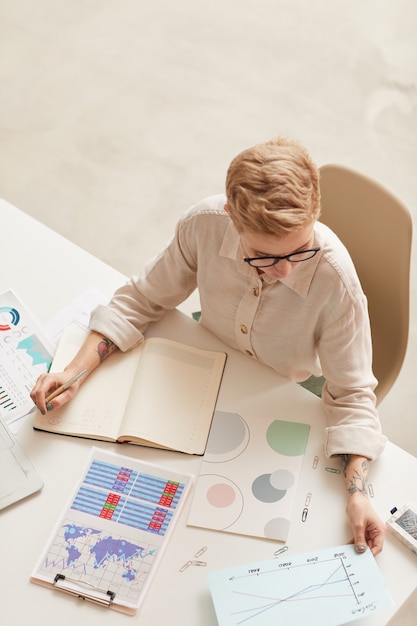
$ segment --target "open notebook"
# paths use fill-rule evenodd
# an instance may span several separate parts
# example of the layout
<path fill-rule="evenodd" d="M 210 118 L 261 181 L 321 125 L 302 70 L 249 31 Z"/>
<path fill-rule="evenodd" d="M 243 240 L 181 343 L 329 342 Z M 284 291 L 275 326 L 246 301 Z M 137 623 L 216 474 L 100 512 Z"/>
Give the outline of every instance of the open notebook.
<path fill-rule="evenodd" d="M 41 489 L 44 484 L 27 457 L 23 449 L 18 443 L 0 418 L 0 509 L 12 504 Z"/>
<path fill-rule="evenodd" d="M 226 354 L 218 351 L 210 351 L 159 337 L 150 337 L 135 348 L 125 353 L 118 351 L 91 374 L 71 402 L 43 416 L 38 410 L 33 423 L 34 428 L 49 432 L 109 441 L 125 442 L 180 451 L 191 454 L 204 454 L 226 361 Z M 70 326 L 64 330 L 50 371 L 63 371 L 82 345 L 89 332 Z"/>

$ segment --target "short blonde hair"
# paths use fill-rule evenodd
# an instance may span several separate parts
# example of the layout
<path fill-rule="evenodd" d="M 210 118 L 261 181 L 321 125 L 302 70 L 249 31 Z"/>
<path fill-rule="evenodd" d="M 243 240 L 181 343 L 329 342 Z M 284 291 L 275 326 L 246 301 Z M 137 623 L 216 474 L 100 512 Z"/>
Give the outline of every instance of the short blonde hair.
<path fill-rule="evenodd" d="M 228 169 L 226 179 L 226 191 L 229 213 L 235 226 L 239 232 L 248 231 L 267 234 L 283 235 L 299 229 L 318 219 L 320 212 L 320 199 L 319 172 L 305 148 L 297 142 L 282 137 L 278 137 L 267 142 L 258 144 L 238 154 L 232 161 Z"/>

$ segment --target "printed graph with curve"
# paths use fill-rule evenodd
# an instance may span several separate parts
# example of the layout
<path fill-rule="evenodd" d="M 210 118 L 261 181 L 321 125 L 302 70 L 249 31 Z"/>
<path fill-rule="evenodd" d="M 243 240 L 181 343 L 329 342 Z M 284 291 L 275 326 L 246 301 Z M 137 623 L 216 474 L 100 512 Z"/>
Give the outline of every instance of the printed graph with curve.
<path fill-rule="evenodd" d="M 219 626 L 271 626 L 277 624 L 296 626 L 307 622 L 311 626 L 335 626 L 346 623 L 388 607 L 392 606 L 392 601 L 374 558 L 369 550 L 365 554 L 357 555 L 353 546 L 345 545 L 318 551 L 297 555 L 278 560 L 267 561 L 215 571 L 209 573 L 210 586 Z"/>
<path fill-rule="evenodd" d="M 74 582 L 111 590 L 116 595 L 118 603 L 138 604 L 144 586 L 161 554 L 185 497 L 190 483 L 190 478 L 146 463 L 94 449 L 93 456 L 83 477 L 51 540 L 48 544 L 32 576 L 33 582 L 46 581 L 51 583 L 58 574 Z"/>

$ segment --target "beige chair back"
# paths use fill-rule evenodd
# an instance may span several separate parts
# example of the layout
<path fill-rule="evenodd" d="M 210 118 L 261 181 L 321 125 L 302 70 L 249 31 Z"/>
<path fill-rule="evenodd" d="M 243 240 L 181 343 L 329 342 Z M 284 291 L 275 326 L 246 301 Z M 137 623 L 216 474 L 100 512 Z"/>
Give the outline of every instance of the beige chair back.
<path fill-rule="evenodd" d="M 322 213 L 320 220 L 331 228 L 345 244 L 353 260 L 368 301 L 372 335 L 374 373 L 378 380 L 376 394 L 378 405 L 391 388 L 399 373 L 405 356 L 409 329 L 409 289 L 412 224 L 410 213 L 404 205 L 380 184 L 363 175 L 343 166 L 330 164 L 320 168 L 321 181 Z"/>

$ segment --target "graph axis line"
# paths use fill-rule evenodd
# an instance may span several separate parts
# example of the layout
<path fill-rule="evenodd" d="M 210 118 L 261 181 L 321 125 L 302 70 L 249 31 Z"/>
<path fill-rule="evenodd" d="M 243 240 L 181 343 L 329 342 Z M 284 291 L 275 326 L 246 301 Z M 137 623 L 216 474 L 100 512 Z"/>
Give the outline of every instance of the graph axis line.
<path fill-rule="evenodd" d="M 353 587 L 348 573 L 341 558 L 335 559 L 327 559 L 321 562 L 299 564 L 294 566 L 287 566 L 288 570 L 306 566 L 317 565 L 335 560 L 339 561 L 339 564 L 334 571 L 332 571 L 322 583 L 314 584 L 303 588 L 284 598 L 277 599 L 262 607 L 254 608 L 250 608 L 230 614 L 236 616 L 245 612 L 256 612 L 236 623 L 239 625 L 243 624 L 257 618 L 264 613 L 271 610 L 284 603 L 290 602 L 295 600 L 299 601 L 301 596 L 321 589 L 329 585 L 344 583 L 348 583 L 352 593 L 337 596 L 340 597 L 353 597 L 358 605 L 359 601 Z M 331 579 L 341 568 L 344 572 L 344 577 L 340 579 L 331 582 Z M 236 594 L 255 597 L 254 594 L 248 594 L 244 592 L 232 591 Z M 276 572 L 276 570 L 270 570 L 267 572 L 262 572 L 256 575 L 262 575 L 267 573 L 271 574 Z M 335 596 L 320 596 L 322 598 L 335 598 Z M 316 600 L 319 596 L 305 599 Z"/>

